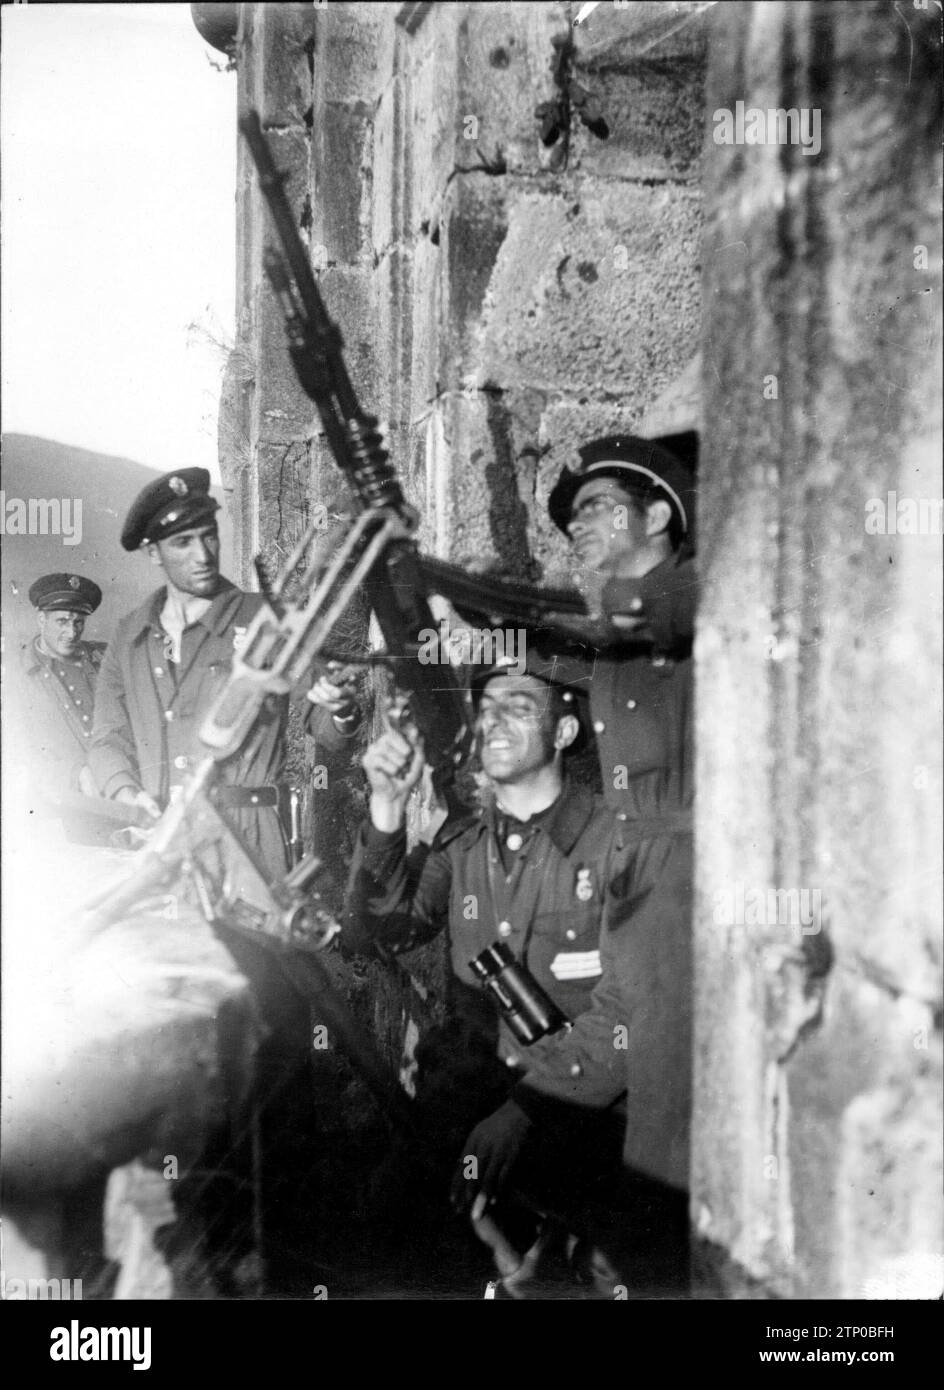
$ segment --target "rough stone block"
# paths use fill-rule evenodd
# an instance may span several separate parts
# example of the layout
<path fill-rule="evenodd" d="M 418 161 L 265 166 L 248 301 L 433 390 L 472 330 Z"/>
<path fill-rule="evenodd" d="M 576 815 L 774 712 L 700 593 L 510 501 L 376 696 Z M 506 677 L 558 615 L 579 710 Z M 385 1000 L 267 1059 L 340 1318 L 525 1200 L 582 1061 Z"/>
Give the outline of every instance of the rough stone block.
<path fill-rule="evenodd" d="M 252 84 L 255 105 L 265 126 L 303 126 L 312 102 L 312 74 L 310 53 L 314 35 L 314 9 L 283 4 L 257 6 L 253 37 Z"/>
<path fill-rule="evenodd" d="M 516 186 L 482 194 L 482 180 L 462 179 L 458 183 L 450 221 L 450 345 L 454 380 L 471 384 L 531 384 L 575 397 L 611 394 L 633 404 L 647 402 L 674 378 L 694 352 L 698 334 L 699 202 L 697 193 L 678 187 L 595 186 L 577 201 Z M 477 333 L 468 322 L 492 257 L 495 266 L 488 280 Z M 454 294 L 461 267 L 473 255 L 477 272 Z M 465 324 L 463 353 L 455 320 Z"/>
<path fill-rule="evenodd" d="M 543 398 L 535 392 L 508 392 L 449 393 L 437 402 L 429 422 L 425 462 L 427 506 L 436 553 L 450 556 L 451 560 L 508 577 L 532 580 L 537 577 L 532 558 L 532 522 L 529 506 L 533 492 Z"/>
<path fill-rule="evenodd" d="M 392 74 L 397 32 L 388 7 L 361 3 L 350 4 L 336 3 L 332 2 L 315 8 L 315 61 L 320 70 L 325 100 L 331 103 L 337 102 L 373 104 Z"/>
<path fill-rule="evenodd" d="M 914 1259 L 942 1256 L 941 1232 L 944 1227 L 938 1097 L 941 1062 L 941 1032 L 934 1027 L 933 1010 L 906 996 L 894 996 L 841 967 L 828 983 L 822 1027 L 801 1042 L 789 1063 L 790 1114 L 787 1150 L 795 1255 L 792 1268 L 785 1270 L 790 1296 L 850 1298 L 881 1296 L 873 1286 Z"/>
<path fill-rule="evenodd" d="M 444 254 L 441 246 L 434 245 L 426 236 L 415 241 L 412 257 L 413 268 L 412 281 L 412 349 L 410 369 L 410 387 L 413 415 L 420 415 L 429 408 L 439 391 L 439 363 L 440 309 L 444 277 Z"/>
<path fill-rule="evenodd" d="M 345 359 L 350 377 L 364 409 L 376 414 L 376 403 L 380 398 L 381 380 L 378 365 L 378 343 L 375 295 L 372 276 L 364 270 L 337 266 L 330 268 L 321 275 L 319 285 L 330 317 L 338 324 L 343 338 Z"/>
<path fill-rule="evenodd" d="M 432 231 L 438 221 L 442 196 L 448 179 L 459 160 L 455 149 L 462 127 L 457 125 L 457 106 L 459 54 L 458 47 L 459 12 L 450 6 L 435 6 L 404 53 L 405 66 L 401 104 L 395 108 L 402 122 L 402 150 L 398 155 L 399 166 L 403 169 L 402 202 L 393 226 L 401 228 L 397 235 L 418 234 L 424 223 Z"/>
<path fill-rule="evenodd" d="M 372 123 L 373 143 L 371 166 L 371 240 L 375 253 L 380 254 L 404 236 L 404 212 L 412 208 L 409 163 L 413 155 L 404 142 L 405 104 L 407 100 L 406 79 L 397 74 L 384 88 Z"/>
<path fill-rule="evenodd" d="M 506 182 L 482 175 L 462 176 L 452 184 L 442 242 L 446 278 L 442 287 L 438 377 L 444 389 L 454 389 L 473 384 L 472 363 L 480 337 L 485 300 L 506 234 Z M 495 373 L 485 372 L 474 385 L 492 381 L 502 385 Z"/>
<path fill-rule="evenodd" d="M 606 60 L 585 70 L 577 66 L 577 81 L 588 90 L 607 125 L 607 135 L 596 134 L 575 115 L 572 121 L 571 166 L 574 170 L 614 179 L 697 179 L 704 138 L 704 61 L 698 57 L 670 61 L 629 60 L 611 68 Z"/>
<path fill-rule="evenodd" d="M 456 104 L 457 164 L 468 167 L 482 161 L 493 163 L 500 159 L 510 173 L 535 173 L 543 164 L 537 106 L 555 95 L 552 69 L 555 53 L 551 39 L 571 33 L 571 22 L 567 6 L 556 3 L 536 5 L 506 4 L 473 4 L 466 7 L 459 33 L 460 55 Z M 466 129 L 474 130 L 473 138 L 467 138 Z M 467 128 L 468 119 L 473 117 L 475 125 Z"/>
<path fill-rule="evenodd" d="M 311 196 L 312 240 L 324 246 L 328 263 L 354 264 L 370 257 L 369 240 L 373 132 L 371 118 L 361 111 L 344 105 L 331 103 L 322 108 L 319 128 L 313 135 L 312 164 L 313 175 Z"/>
<path fill-rule="evenodd" d="M 282 439 L 303 438 L 309 433 L 315 407 L 299 385 L 288 350 L 284 317 L 279 307 L 269 294 L 261 293 L 258 300 L 257 319 L 254 343 L 257 365 L 253 403 L 253 427 L 258 437 Z"/>
<path fill-rule="evenodd" d="M 396 247 L 381 258 L 374 275 L 376 298 L 376 338 L 378 362 L 378 383 L 375 403 L 371 406 L 392 430 L 397 430 L 410 419 L 412 396 L 411 366 L 412 362 L 412 335 L 414 319 L 412 297 L 413 275 L 413 255 L 409 252 Z"/>

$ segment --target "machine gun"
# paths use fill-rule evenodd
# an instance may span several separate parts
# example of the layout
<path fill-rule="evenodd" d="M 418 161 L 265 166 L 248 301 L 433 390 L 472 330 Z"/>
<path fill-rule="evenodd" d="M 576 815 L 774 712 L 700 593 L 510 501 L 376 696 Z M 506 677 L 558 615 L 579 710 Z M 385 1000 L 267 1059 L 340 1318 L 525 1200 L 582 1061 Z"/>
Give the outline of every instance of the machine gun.
<path fill-rule="evenodd" d="M 350 488 L 360 515 L 320 584 L 301 583 L 311 591 L 294 624 L 300 635 L 296 650 L 307 669 L 356 590 L 362 588 L 377 618 L 399 687 L 408 694 L 412 716 L 422 737 L 436 789 L 447 798 L 457 769 L 470 752 L 471 738 L 464 700 L 444 654 L 427 646 L 423 663 L 418 660 L 420 634 L 433 632 L 438 627 L 430 609 L 414 537 L 420 517 L 407 502 L 388 457 L 376 418 L 361 409 L 344 361 L 340 331 L 327 314 L 284 191 L 283 176 L 275 166 L 256 111 L 239 120 L 283 251 L 266 246 L 263 266 L 284 314 L 290 354 L 301 386 L 316 405 L 330 449 Z M 247 716 L 251 702 L 234 691 L 234 700 L 219 709 L 210 737 L 228 741 L 240 703 Z M 247 639 L 244 664 L 266 669 L 267 626 L 264 619 Z M 303 559 L 314 538 L 314 530 L 305 535 L 282 573 L 290 573 Z M 277 588 L 274 596 L 277 605 L 283 594 Z"/>
<path fill-rule="evenodd" d="M 276 167 L 257 112 L 252 110 L 238 122 L 250 151 L 282 250 L 264 247 L 263 266 L 283 312 L 290 354 L 301 386 L 316 405 L 329 446 L 361 512 L 338 558 L 339 569 L 350 563 L 349 579 L 322 619 L 328 629 L 361 583 L 378 621 L 398 687 L 408 695 L 411 714 L 421 734 L 435 789 L 449 803 L 453 778 L 470 751 L 471 737 L 466 706 L 428 604 L 428 595 L 435 592 L 451 600 L 462 613 L 585 639 L 599 633 L 581 595 L 571 590 L 540 590 L 501 580 L 470 576 L 465 569 L 420 555 L 414 537 L 420 518 L 405 498 L 389 459 L 375 417 L 362 411 L 346 369 L 340 331 L 327 314 L 283 187 L 285 177 Z M 300 562 L 313 537 L 310 531 L 285 570 Z M 312 605 L 322 611 L 326 590 L 312 594 Z"/>

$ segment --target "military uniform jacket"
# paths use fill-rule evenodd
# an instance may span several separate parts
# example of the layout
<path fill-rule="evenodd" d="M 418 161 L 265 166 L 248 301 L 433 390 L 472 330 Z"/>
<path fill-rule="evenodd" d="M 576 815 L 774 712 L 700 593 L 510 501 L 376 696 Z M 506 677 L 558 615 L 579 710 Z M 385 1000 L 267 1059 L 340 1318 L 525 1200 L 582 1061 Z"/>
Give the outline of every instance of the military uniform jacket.
<path fill-rule="evenodd" d="M 542 1040 L 527 1050 L 528 1074 L 512 1093 L 518 1104 L 536 1121 L 553 1125 L 558 1115 L 579 1110 L 606 1108 L 625 1092 L 626 1120 L 624 1162 L 630 1167 L 683 1190 L 688 1187 L 691 1098 L 692 1008 L 692 837 L 689 812 L 669 807 L 658 817 L 622 821 L 621 839 L 625 858 L 624 912 L 600 933 L 601 971 L 589 1004 L 568 1033 Z"/>
<path fill-rule="evenodd" d="M 628 911 L 627 884 L 618 837 L 620 822 L 586 788 L 567 785 L 551 812 L 541 817 L 506 874 L 497 842 L 499 823 L 494 807 L 443 827 L 432 848 L 421 846 L 408 857 L 405 831 L 385 834 L 369 824 L 361 829 L 351 869 L 344 921 L 344 941 L 356 950 L 376 941 L 396 953 L 414 948 L 448 929 L 452 969 L 457 980 L 481 994 L 483 990 L 469 966 L 470 959 L 502 939 L 570 1019 L 588 1008 L 592 988 L 600 974 L 599 945 L 601 925 L 619 923 Z M 501 1023 L 497 1048 L 502 1059 L 526 1065 L 528 1052 Z"/>
<path fill-rule="evenodd" d="M 630 615 L 632 601 L 639 598 L 647 623 L 647 641 L 635 640 L 595 653 L 587 652 L 574 662 L 572 678 L 587 686 L 600 763 L 604 799 L 610 807 L 631 817 L 652 816 L 669 795 L 677 806 L 692 806 L 694 772 L 692 643 L 698 588 L 694 561 L 674 554 L 640 579 L 612 579 L 603 590 L 604 611 Z"/>
<path fill-rule="evenodd" d="M 692 926 L 693 682 L 692 643 L 698 588 L 694 562 L 675 554 L 638 580 L 612 579 L 602 592 L 605 612 L 632 615 L 632 601 L 639 598 L 646 621 L 645 643 L 636 638 L 595 654 L 587 653 L 567 675 L 587 684 L 606 803 L 625 818 L 623 839 L 632 857 L 632 908 L 627 931 L 604 932 L 601 938 L 602 975 L 589 1006 L 568 1035 L 538 1043 L 528 1052 L 529 1074 L 514 1096 L 533 1117 L 552 1115 L 558 1105 L 604 1108 L 625 1090 L 627 1118 L 624 1159 L 632 1167 L 680 1188 L 687 1187 L 691 1098 Z"/>
<path fill-rule="evenodd" d="M 162 806 L 167 804 L 172 785 L 181 785 L 202 753 L 197 736 L 203 717 L 229 674 L 234 651 L 263 602 L 259 595 L 244 593 L 226 580 L 206 612 L 183 632 L 180 663 L 168 661 L 165 633 L 159 619 L 167 593 L 163 588 L 121 621 L 102 667 L 97 694 L 90 763 L 102 795 L 113 797 L 124 787 L 145 790 Z M 281 773 L 286 712 L 284 700 L 265 719 L 264 737 L 250 743 L 250 751 L 223 764 L 220 781 L 233 785 L 260 785 L 273 783 Z"/>
<path fill-rule="evenodd" d="M 95 687 L 106 650 L 105 643 L 82 641 L 73 660 L 48 655 L 39 649 L 37 638 L 22 649 L 22 680 L 13 700 L 15 720 L 19 722 L 24 743 L 36 760 L 37 779 L 43 791 L 52 795 L 79 791 L 79 774 L 87 760 L 92 739 Z"/>

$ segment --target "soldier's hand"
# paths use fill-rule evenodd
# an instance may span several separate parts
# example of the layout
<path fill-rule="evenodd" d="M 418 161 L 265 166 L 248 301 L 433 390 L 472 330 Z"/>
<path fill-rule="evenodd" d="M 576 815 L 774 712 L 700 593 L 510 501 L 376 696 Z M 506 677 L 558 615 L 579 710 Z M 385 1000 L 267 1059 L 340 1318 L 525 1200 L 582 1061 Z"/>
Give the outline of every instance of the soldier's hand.
<path fill-rule="evenodd" d="M 425 761 L 421 743 L 390 729 L 369 746 L 362 760 L 369 784 L 371 797 L 370 806 L 372 821 L 376 828 L 387 831 L 398 829 L 403 822 L 406 802 L 412 790 L 419 780 Z"/>
<path fill-rule="evenodd" d="M 308 700 L 313 704 L 324 709 L 334 716 L 347 716 L 356 711 L 356 691 L 349 672 L 337 662 L 329 662 L 328 673 L 319 677 L 307 694 Z"/>
<path fill-rule="evenodd" d="M 522 1109 L 511 1099 L 478 1124 L 468 1136 L 454 1174 L 451 1190 L 452 1204 L 459 1211 L 470 1210 L 474 1221 L 481 1216 L 487 1203 L 495 1199 L 505 1186 L 530 1130 L 532 1122 Z"/>
<path fill-rule="evenodd" d="M 130 787 L 124 787 L 116 795 L 114 799 L 121 803 L 131 805 L 142 809 L 155 820 L 160 818 L 161 811 L 155 800 L 142 790 L 136 790 Z"/>

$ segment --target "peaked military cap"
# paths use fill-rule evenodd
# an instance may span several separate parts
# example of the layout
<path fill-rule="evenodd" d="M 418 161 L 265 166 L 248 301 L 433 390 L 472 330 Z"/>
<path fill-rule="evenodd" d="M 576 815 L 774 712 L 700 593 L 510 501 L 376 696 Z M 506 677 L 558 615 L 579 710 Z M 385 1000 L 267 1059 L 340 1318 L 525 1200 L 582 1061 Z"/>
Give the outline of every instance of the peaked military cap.
<path fill-rule="evenodd" d="M 146 486 L 138 495 L 128 513 L 121 535 L 121 546 L 128 551 L 134 551 L 143 544 L 159 541 L 210 521 L 220 506 L 210 494 L 210 474 L 205 468 L 192 467 L 165 474 Z"/>
<path fill-rule="evenodd" d="M 88 616 L 98 608 L 102 600 L 102 592 L 98 585 L 83 576 L 65 573 L 53 573 L 39 578 L 31 586 L 27 594 L 31 604 L 40 611 L 70 611 Z"/>
<path fill-rule="evenodd" d="M 493 662 L 473 667 L 469 683 L 476 704 L 489 680 L 502 676 L 527 675 L 560 689 L 565 701 L 569 703 L 575 695 L 589 694 L 589 678 L 583 674 L 583 668 L 564 657 L 546 655 L 528 643 L 524 663 L 510 654 L 499 657 Z"/>
<path fill-rule="evenodd" d="M 565 467 L 549 497 L 549 514 L 557 526 L 566 533 L 573 501 L 581 486 L 597 477 L 612 477 L 630 491 L 660 494 L 670 502 L 679 520 L 683 534 L 690 534 L 694 519 L 694 480 L 691 471 L 674 455 L 654 441 L 631 435 L 612 435 L 593 441 L 579 449 L 580 465 L 575 471 Z"/>

